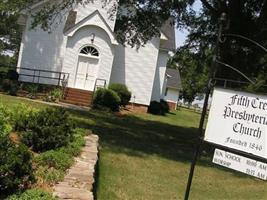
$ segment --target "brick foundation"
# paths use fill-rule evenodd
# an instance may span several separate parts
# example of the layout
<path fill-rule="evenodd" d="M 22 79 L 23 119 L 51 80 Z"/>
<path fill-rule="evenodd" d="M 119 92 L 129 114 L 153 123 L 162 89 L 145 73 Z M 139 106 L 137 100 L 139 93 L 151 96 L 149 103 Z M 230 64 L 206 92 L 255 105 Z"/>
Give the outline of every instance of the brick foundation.
<path fill-rule="evenodd" d="M 176 110 L 177 106 L 177 103 L 173 102 L 167 102 L 171 111 L 172 111 Z"/>
<path fill-rule="evenodd" d="M 127 109 L 133 112 L 143 113 L 147 113 L 148 109 L 148 106 L 139 104 L 134 104 L 130 103 L 130 104 L 126 106 Z"/>

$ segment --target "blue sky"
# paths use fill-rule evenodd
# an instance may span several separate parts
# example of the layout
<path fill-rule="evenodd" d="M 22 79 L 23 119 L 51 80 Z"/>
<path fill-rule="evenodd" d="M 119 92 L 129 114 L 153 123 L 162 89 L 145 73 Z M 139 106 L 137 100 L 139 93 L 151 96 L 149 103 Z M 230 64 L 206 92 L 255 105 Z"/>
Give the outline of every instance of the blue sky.
<path fill-rule="evenodd" d="M 182 45 L 183 45 L 183 44 L 185 41 L 188 34 L 189 33 L 185 30 L 176 30 L 176 47 L 178 47 Z M 202 5 L 200 1 L 201 0 L 197 0 L 194 4 L 193 6 L 194 10 L 198 11 L 199 10 L 201 9 Z"/>

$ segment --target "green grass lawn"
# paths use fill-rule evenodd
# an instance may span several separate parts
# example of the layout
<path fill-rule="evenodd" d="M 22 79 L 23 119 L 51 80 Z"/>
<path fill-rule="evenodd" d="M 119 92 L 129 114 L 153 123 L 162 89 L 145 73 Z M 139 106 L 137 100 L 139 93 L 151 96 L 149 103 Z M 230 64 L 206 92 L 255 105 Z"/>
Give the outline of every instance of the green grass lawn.
<path fill-rule="evenodd" d="M 155 116 L 147 114 L 129 114 L 121 116 L 117 116 L 111 113 L 96 111 L 84 112 L 70 111 L 73 118 L 81 128 L 86 128 L 91 130 L 100 137 L 100 156 L 99 175 L 97 191 L 98 200 L 162 200 L 183 199 L 195 141 L 196 137 L 198 122 L 201 115 L 185 109 L 183 109 L 164 116 Z M 206 153 L 198 163 L 196 169 L 191 192 L 190 199 L 209 200 L 220 200 L 224 199 L 243 200 L 267 200 L 267 183 L 262 181 L 237 172 L 213 165 L 210 156 Z M 21 99 L 0 95 L 0 102 L 11 106 L 21 101 Z M 27 101 L 24 101 L 30 106 L 39 107 L 43 107 L 43 104 L 38 104 Z"/>

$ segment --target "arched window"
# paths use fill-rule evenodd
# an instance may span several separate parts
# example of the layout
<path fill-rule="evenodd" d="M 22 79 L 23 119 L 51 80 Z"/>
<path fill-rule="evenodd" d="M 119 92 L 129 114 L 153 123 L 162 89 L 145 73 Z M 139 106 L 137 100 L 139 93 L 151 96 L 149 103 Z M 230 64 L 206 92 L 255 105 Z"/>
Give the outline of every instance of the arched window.
<path fill-rule="evenodd" d="M 99 57 L 99 53 L 97 49 L 91 46 L 87 46 L 83 48 L 82 49 L 80 52 L 80 54 L 85 55 L 96 57 Z"/>

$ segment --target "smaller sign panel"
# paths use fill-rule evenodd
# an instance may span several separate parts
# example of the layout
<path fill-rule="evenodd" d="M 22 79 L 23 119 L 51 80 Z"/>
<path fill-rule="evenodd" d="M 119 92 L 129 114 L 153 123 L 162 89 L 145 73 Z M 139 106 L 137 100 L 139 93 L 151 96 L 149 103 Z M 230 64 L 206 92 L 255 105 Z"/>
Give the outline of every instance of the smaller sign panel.
<path fill-rule="evenodd" d="M 213 162 L 214 163 L 231 169 L 242 172 L 251 176 L 253 176 L 263 180 L 267 180 L 267 164 L 238 155 L 221 150 L 217 149 L 216 149 L 214 153 Z"/>
<path fill-rule="evenodd" d="M 213 97 L 206 130 L 205 137 L 206 141 L 242 151 L 256 155 L 267 159 L 267 96 L 253 94 L 244 92 L 215 88 L 213 93 Z"/>

